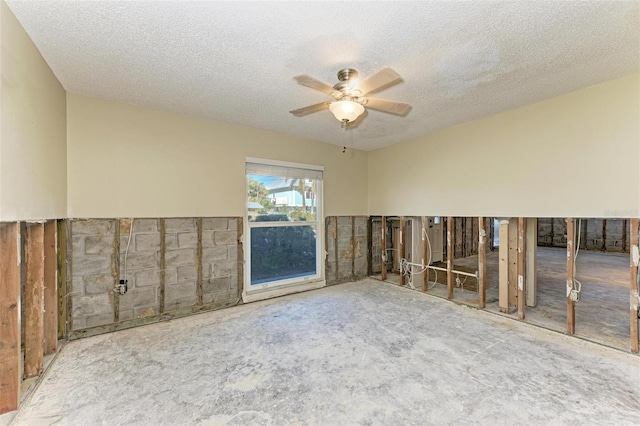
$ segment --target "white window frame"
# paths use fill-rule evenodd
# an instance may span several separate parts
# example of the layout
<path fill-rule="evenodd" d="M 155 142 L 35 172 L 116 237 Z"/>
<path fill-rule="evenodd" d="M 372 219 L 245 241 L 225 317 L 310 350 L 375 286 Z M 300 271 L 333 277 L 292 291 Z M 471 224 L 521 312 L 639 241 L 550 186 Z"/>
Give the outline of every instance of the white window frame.
<path fill-rule="evenodd" d="M 246 202 L 244 220 L 246 231 L 243 236 L 244 252 L 244 282 L 242 298 L 245 303 L 323 287 L 326 286 L 324 266 L 325 261 L 324 238 L 323 193 L 323 178 L 317 179 L 316 196 L 316 221 L 284 222 L 249 222 L 248 198 L 246 192 L 248 181 L 247 173 L 245 169 L 245 196 Z M 316 234 L 316 274 L 259 284 L 251 285 L 251 229 L 263 227 L 290 227 L 293 226 L 315 226 Z M 246 163 L 252 163 L 267 166 L 273 166 L 323 172 L 324 166 L 313 165 L 250 157 L 246 157 Z"/>

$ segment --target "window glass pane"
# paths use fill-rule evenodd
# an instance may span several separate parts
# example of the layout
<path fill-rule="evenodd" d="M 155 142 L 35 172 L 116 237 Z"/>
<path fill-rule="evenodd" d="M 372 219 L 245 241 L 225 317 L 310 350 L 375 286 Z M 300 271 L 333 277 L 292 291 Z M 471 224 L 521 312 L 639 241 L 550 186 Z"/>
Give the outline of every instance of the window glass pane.
<path fill-rule="evenodd" d="M 275 176 L 250 175 L 248 177 L 247 197 L 249 222 L 288 221 L 316 221 L 317 215 L 317 179 L 291 178 Z"/>
<path fill-rule="evenodd" d="M 251 235 L 251 285 L 262 284 L 268 282 L 312 275 L 316 275 L 316 226 L 286 226 L 284 227 L 259 227 L 250 229 Z"/>

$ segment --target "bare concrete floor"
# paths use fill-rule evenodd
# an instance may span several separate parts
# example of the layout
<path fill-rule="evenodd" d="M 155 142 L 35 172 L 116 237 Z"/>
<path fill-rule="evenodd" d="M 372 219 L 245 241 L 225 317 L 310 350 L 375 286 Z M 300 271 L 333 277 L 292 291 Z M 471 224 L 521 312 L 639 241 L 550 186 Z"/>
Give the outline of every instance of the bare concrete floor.
<path fill-rule="evenodd" d="M 36 391 L 15 418 L 15 425 L 189 425 L 193 424 L 264 425 L 304 424 L 321 425 L 377 424 L 384 425 L 417 424 L 640 424 L 640 361 L 638 357 L 388 284 L 369 279 L 356 282 L 71 342 L 64 347 Z"/>
<path fill-rule="evenodd" d="M 624 350 L 629 350 L 629 255 L 581 251 L 577 257 L 576 277 L 582 284 L 581 300 L 576 303 L 576 336 Z M 538 247 L 537 260 L 537 279 L 538 289 L 536 307 L 526 307 L 525 321 L 561 332 L 566 332 L 566 249 Z M 496 251 L 487 255 L 487 309 L 498 312 L 498 253 Z M 473 292 L 465 292 L 457 290 L 455 294 L 456 299 L 468 304 L 477 305 L 477 294 Z M 456 259 L 455 264 L 467 267 L 477 266 L 477 255 L 462 259 Z"/>

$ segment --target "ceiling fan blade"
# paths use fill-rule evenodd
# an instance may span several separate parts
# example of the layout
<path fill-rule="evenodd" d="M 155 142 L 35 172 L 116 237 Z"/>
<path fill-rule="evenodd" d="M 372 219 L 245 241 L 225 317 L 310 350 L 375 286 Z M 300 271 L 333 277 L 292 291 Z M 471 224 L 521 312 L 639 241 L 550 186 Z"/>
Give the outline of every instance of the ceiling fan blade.
<path fill-rule="evenodd" d="M 305 107 L 290 111 L 290 113 L 298 117 L 302 116 L 323 110 L 328 108 L 328 102 L 324 102 L 316 104 Z"/>
<path fill-rule="evenodd" d="M 373 75 L 359 84 L 357 88 L 362 92 L 362 95 L 366 95 L 368 93 L 385 88 L 400 81 L 401 80 L 401 76 L 391 68 L 385 68 Z"/>
<path fill-rule="evenodd" d="M 373 98 L 367 98 L 365 106 L 372 109 L 401 116 L 405 116 L 412 108 L 409 104 Z"/>
<path fill-rule="evenodd" d="M 293 78 L 300 84 L 311 88 L 325 93 L 331 95 L 334 91 L 333 87 L 315 78 L 308 75 L 300 75 Z"/>

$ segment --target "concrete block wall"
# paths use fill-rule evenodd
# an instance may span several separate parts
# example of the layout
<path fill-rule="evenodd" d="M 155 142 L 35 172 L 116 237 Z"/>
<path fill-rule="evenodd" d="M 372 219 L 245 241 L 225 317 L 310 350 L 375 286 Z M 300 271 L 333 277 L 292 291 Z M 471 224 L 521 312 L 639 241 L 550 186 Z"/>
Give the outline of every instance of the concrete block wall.
<path fill-rule="evenodd" d="M 380 219 L 372 221 L 371 230 L 371 260 L 372 266 L 371 266 L 373 274 L 380 274 L 382 270 L 382 250 L 381 241 L 382 223 Z"/>
<path fill-rule="evenodd" d="M 69 221 L 70 237 L 67 259 L 69 271 L 68 277 L 71 281 L 69 294 L 72 308 L 70 329 L 73 330 L 113 323 L 115 319 L 114 309 L 115 297 L 113 290 L 117 274 L 113 268 L 115 264 L 116 230 L 117 220 L 82 219 Z"/>
<path fill-rule="evenodd" d="M 209 306 L 223 306 L 237 303 L 241 278 L 238 256 L 239 218 L 185 218 L 145 219 L 69 219 L 69 240 L 67 257 L 71 303 L 72 309 L 70 331 L 153 317 L 183 309 L 201 310 Z M 120 279 L 128 280 L 128 292 L 122 296 L 112 291 Z M 164 274 L 161 266 L 164 261 Z"/>
<path fill-rule="evenodd" d="M 364 216 L 334 216 L 325 218 L 327 255 L 326 262 L 326 280 L 328 285 L 365 278 L 368 270 L 368 230 L 367 226 L 368 218 Z"/>

